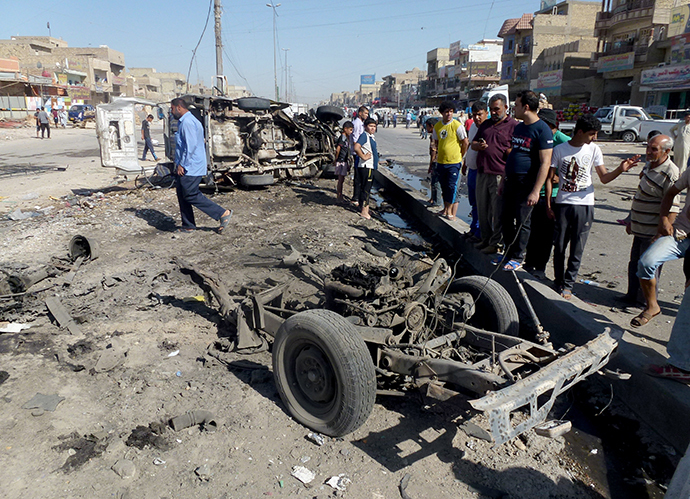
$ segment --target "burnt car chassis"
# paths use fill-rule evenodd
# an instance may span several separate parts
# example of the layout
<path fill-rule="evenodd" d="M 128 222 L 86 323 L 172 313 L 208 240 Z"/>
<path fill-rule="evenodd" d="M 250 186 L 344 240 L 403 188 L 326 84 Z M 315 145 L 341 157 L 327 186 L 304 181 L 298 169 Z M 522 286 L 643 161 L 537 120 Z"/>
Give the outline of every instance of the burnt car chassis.
<path fill-rule="evenodd" d="M 485 276 L 469 276 L 453 280 L 453 272 L 444 259 L 431 260 L 407 250 L 398 251 L 384 267 L 362 264 L 339 266 L 326 275 L 307 264 L 297 264 L 307 278 L 323 286 L 322 308 L 308 309 L 290 298 L 291 281 L 235 301 L 218 277 L 177 258 L 176 264 L 219 303 L 219 313 L 236 327 L 236 351 L 247 352 L 264 350 L 272 340 L 273 372 L 279 394 L 293 417 L 307 427 L 330 436 L 344 436 L 364 424 L 373 409 L 377 388 L 410 386 L 425 387 L 446 397 L 463 395 L 473 409 L 488 414 L 494 445 L 499 445 L 545 421 L 557 396 L 606 365 L 618 342 L 606 331 L 580 348 L 554 350 L 549 343 L 539 344 L 516 337 L 519 324 L 516 306 L 505 289 Z M 516 411 L 523 415 L 514 419 Z"/>

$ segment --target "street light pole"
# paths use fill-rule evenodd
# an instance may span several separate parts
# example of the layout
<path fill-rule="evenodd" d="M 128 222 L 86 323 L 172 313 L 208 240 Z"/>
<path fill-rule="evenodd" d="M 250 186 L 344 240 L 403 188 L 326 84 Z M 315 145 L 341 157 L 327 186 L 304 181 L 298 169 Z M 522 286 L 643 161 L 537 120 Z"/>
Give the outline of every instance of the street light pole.
<path fill-rule="evenodd" d="M 284 89 L 285 95 L 285 102 L 289 102 L 288 95 L 288 71 L 287 60 L 289 48 L 284 48 L 282 49 L 285 53 L 285 85 Z"/>
<path fill-rule="evenodd" d="M 277 82 L 277 64 L 276 41 L 276 25 L 277 9 L 282 3 L 273 4 L 273 0 L 271 2 L 266 4 L 267 7 L 272 8 L 273 14 L 273 41 L 274 63 L 274 80 L 275 100 L 279 101 L 278 87 Z"/>

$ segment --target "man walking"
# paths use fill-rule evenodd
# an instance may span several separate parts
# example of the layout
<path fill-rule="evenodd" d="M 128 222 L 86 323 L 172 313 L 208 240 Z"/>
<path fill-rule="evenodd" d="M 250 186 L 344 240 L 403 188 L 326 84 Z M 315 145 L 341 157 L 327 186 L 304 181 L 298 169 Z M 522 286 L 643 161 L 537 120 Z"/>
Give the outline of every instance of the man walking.
<path fill-rule="evenodd" d="M 630 223 L 626 227 L 626 231 L 633 236 L 633 240 L 628 267 L 628 284 L 627 293 L 620 299 L 627 305 L 637 305 L 640 292 L 640 284 L 636 274 L 640 257 L 644 254 L 651 245 L 656 235 L 660 217 L 661 202 L 664 196 L 679 178 L 679 169 L 671 160 L 669 155 L 673 142 L 668 136 L 659 135 L 652 138 L 648 143 L 646 150 L 646 163 L 642 171 L 638 187 L 632 202 Z M 672 223 L 680 210 L 679 196 L 675 196 L 668 217 Z M 660 265 L 655 274 L 655 279 L 658 284 L 661 267 Z"/>
<path fill-rule="evenodd" d="M 41 139 L 44 139 L 45 132 L 47 131 L 47 138 L 50 139 L 50 119 L 44 107 L 40 107 L 42 108 L 38 114 L 38 120 L 40 124 L 41 134 Z"/>
<path fill-rule="evenodd" d="M 516 270 L 521 268 L 530 234 L 530 218 L 532 209 L 539 199 L 539 194 L 549 172 L 553 145 L 553 135 L 547 124 L 540 120 L 537 114 L 539 106 L 539 97 L 531 90 L 518 93 L 515 103 L 515 116 L 523 121 L 515 126 L 512 138 L 512 147 L 506 163 L 506 174 L 499 189 L 499 195 L 503 195 L 502 220 L 503 237 L 506 249 L 503 259 L 497 258 L 493 263 L 505 262 L 503 270 Z"/>
<path fill-rule="evenodd" d="M 505 97 L 501 94 L 493 96 L 489 101 L 490 118 L 481 123 L 472 142 L 472 149 L 478 152 L 477 157 L 477 180 L 476 193 L 480 235 L 482 240 L 475 246 L 486 254 L 493 254 L 497 253 L 502 243 L 501 208 L 501 198 L 498 193 L 498 188 L 505 174 L 505 167 L 507 158 L 510 151 L 513 132 L 518 122 L 507 114 L 508 106 Z"/>
<path fill-rule="evenodd" d="M 204 196 L 199 189 L 200 182 L 207 173 L 207 162 L 202 124 L 189 112 L 188 105 L 182 98 L 176 98 L 171 101 L 171 111 L 174 117 L 179 120 L 176 140 L 174 161 L 178 202 L 180 207 L 182 226 L 178 232 L 193 232 L 196 228 L 193 210 L 194 206 L 214 219 L 220 221 L 218 233 L 223 234 L 229 224 L 233 211 L 224 209 Z"/>
<path fill-rule="evenodd" d="M 154 151 L 153 145 L 150 134 L 150 125 L 153 120 L 153 115 L 149 114 L 146 119 L 142 123 L 142 127 L 141 131 L 142 139 L 145 143 L 145 145 L 142 157 L 142 161 L 145 161 L 147 152 L 150 150 L 154 161 L 158 161 L 158 157 L 156 155 Z"/>
<path fill-rule="evenodd" d="M 443 195 L 444 207 L 440 214 L 450 220 L 454 220 L 456 215 L 458 206 L 456 190 L 462 159 L 467 150 L 469 142 L 464 127 L 453 116 L 455 112 L 455 104 L 450 101 L 445 101 L 439 106 L 442 118 L 434 127 L 432 134 L 432 140 L 437 144 L 437 159 L 436 168 Z"/>

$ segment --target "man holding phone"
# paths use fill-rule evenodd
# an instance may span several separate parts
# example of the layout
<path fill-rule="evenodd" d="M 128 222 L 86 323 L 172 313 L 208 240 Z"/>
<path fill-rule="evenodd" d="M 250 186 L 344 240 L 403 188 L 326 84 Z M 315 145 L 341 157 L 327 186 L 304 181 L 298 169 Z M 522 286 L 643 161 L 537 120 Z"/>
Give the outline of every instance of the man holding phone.
<path fill-rule="evenodd" d="M 494 254 L 498 252 L 502 244 L 501 205 L 501 199 L 498 193 L 498 188 L 505 173 L 506 160 L 510 151 L 512 135 L 517 122 L 507 114 L 508 106 L 504 94 L 498 94 L 491 97 L 488 104 L 491 118 L 481 123 L 471 145 L 472 149 L 478 153 L 476 158 L 477 172 L 476 198 L 481 239 L 476 247 L 486 254 Z"/>

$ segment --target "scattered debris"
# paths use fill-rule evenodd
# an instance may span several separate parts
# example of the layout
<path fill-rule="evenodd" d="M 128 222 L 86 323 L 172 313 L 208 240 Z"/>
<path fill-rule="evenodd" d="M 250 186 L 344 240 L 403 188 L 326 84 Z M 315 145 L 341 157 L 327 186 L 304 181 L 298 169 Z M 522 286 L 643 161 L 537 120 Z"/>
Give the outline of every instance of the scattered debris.
<path fill-rule="evenodd" d="M 126 445 L 130 447 L 135 447 L 142 450 L 148 447 L 156 448 L 161 451 L 166 451 L 170 449 L 171 445 L 166 438 L 162 434 L 166 425 L 160 423 L 152 423 L 147 427 L 140 425 L 135 428 L 125 442 Z"/>
<path fill-rule="evenodd" d="M 106 372 L 110 371 L 123 364 L 128 353 L 128 349 L 122 345 L 123 344 L 114 337 L 111 342 L 101 354 L 93 370 L 98 373 Z"/>
<path fill-rule="evenodd" d="M 323 446 L 325 443 L 325 437 L 322 435 L 318 433 L 310 432 L 307 436 L 308 440 L 309 440 L 313 442 L 319 446 Z"/>
<path fill-rule="evenodd" d="M 175 431 L 179 431 L 193 426 L 200 425 L 206 430 L 210 432 L 216 431 L 218 427 L 213 415 L 210 411 L 200 410 L 195 411 L 191 411 L 171 419 L 170 424 Z"/>
<path fill-rule="evenodd" d="M 366 243 L 364 246 L 364 250 L 374 256 L 379 257 L 386 257 L 386 253 L 377 249 L 370 243 Z"/>
<path fill-rule="evenodd" d="M 206 464 L 200 466 L 195 469 L 195 473 L 199 478 L 203 480 L 207 480 L 209 479 L 211 474 L 210 467 Z"/>
<path fill-rule="evenodd" d="M 345 474 L 340 474 L 336 476 L 333 476 L 325 482 L 328 485 L 337 490 L 341 491 L 345 491 L 347 485 L 352 482 L 350 479 L 345 477 Z"/>
<path fill-rule="evenodd" d="M 488 442 L 492 442 L 493 440 L 490 433 L 471 421 L 465 421 L 460 427 L 467 435 L 476 438 L 487 441 Z"/>
<path fill-rule="evenodd" d="M 159 466 L 157 465 L 162 465 L 166 464 L 166 461 L 159 458 L 154 458 L 153 463 L 153 464 Z"/>
<path fill-rule="evenodd" d="M 301 466 L 294 466 L 291 475 L 300 481 L 305 484 L 312 482 L 315 478 L 316 474 L 305 467 Z"/>
<path fill-rule="evenodd" d="M 57 297 L 50 297 L 45 300 L 47 308 L 58 323 L 60 327 L 67 328 L 72 335 L 81 336 L 82 332 L 79 326 L 74 321 Z"/>
<path fill-rule="evenodd" d="M 7 215 L 8 219 L 14 221 L 25 220 L 34 217 L 40 216 L 43 214 L 36 212 L 24 212 L 18 207 L 16 210 Z"/>
<path fill-rule="evenodd" d="M 134 463 L 132 461 L 121 459 L 116 462 L 111 468 L 117 475 L 124 479 L 130 478 L 134 477 L 136 470 Z"/>
<path fill-rule="evenodd" d="M 4 323 L 7 324 L 0 328 L 0 333 L 17 333 L 25 329 L 29 329 L 31 327 L 29 324 L 19 323 Z"/>
<path fill-rule="evenodd" d="M 180 350 L 179 349 L 169 353 L 167 356 L 168 358 L 177 356 L 180 352 Z"/>
<path fill-rule="evenodd" d="M 0 385 L 2 385 L 10 376 L 8 372 L 6 371 L 0 371 Z"/>
<path fill-rule="evenodd" d="M 411 499 L 411 496 L 406 492 L 411 476 L 409 473 L 406 473 L 401 480 L 400 484 L 399 485 L 399 489 L 402 499 Z"/>
<path fill-rule="evenodd" d="M 571 421 L 563 420 L 552 420 L 543 423 L 535 427 L 535 431 L 538 435 L 550 438 L 555 438 L 563 435 L 567 433 L 572 429 L 572 425 Z"/>
<path fill-rule="evenodd" d="M 68 452 L 68 457 L 61 468 L 64 472 L 69 473 L 79 468 L 93 459 L 99 457 L 107 449 L 107 443 L 105 438 L 99 438 L 93 434 L 89 435 L 81 436 L 76 431 L 71 434 L 59 437 L 62 443 L 53 447 L 53 450 L 61 452 Z"/>
<path fill-rule="evenodd" d="M 60 403 L 66 399 L 56 394 L 49 395 L 45 395 L 41 393 L 37 393 L 34 397 L 23 405 L 22 408 L 27 409 L 40 409 L 47 411 L 54 412 Z"/>

